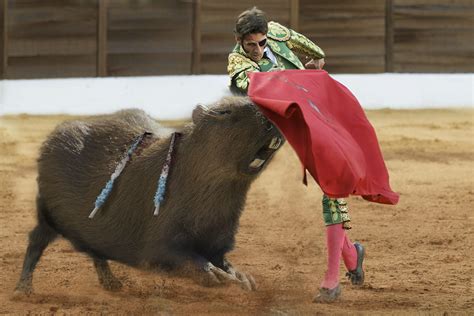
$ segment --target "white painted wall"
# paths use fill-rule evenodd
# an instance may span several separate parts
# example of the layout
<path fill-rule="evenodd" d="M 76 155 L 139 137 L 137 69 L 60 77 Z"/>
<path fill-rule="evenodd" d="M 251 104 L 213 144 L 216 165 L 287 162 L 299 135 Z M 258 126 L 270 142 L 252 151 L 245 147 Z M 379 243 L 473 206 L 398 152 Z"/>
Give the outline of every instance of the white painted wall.
<path fill-rule="evenodd" d="M 197 103 L 210 103 L 229 93 L 227 87 L 228 80 L 226 75 L 200 75 L 194 76 L 121 77 L 113 78 L 82 78 L 26 80 L 0 80 L 0 114 L 92 114 L 107 113 L 120 109 L 133 107 L 142 108 L 153 116 L 162 119 L 175 119 L 188 118 Z M 388 108 L 427 108 L 474 107 L 474 74 L 366 74 L 362 75 L 332 75 L 335 79 L 347 86 L 355 95 L 365 109 Z"/>

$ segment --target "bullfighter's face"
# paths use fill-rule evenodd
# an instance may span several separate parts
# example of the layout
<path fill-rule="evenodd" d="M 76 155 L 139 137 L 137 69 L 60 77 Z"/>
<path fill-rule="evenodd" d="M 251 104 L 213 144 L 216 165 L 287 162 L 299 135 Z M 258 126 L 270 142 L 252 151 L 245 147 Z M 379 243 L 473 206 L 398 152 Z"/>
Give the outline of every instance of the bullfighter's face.
<path fill-rule="evenodd" d="M 263 57 L 264 50 L 267 44 L 267 38 L 266 34 L 260 33 L 256 33 L 247 35 L 241 40 L 241 44 L 244 50 L 252 60 L 256 62 L 260 61 Z"/>

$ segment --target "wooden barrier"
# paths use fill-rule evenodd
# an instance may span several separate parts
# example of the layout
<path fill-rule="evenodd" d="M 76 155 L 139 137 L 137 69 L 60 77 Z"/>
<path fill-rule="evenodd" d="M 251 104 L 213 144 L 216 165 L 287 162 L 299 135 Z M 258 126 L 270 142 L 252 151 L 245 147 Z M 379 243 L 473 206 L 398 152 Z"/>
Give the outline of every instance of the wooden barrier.
<path fill-rule="evenodd" d="M 393 53 L 393 71 L 398 72 L 474 72 L 474 0 L 393 0 L 393 30 L 394 34 Z"/>
<path fill-rule="evenodd" d="M 244 0 L 237 1 L 203 0 L 40 0 L 0 0 L 0 77 L 9 79 L 28 78 L 167 75 L 172 74 L 222 74 L 226 72 L 227 56 L 235 44 L 233 30 L 236 17 L 242 11 L 256 5 L 267 13 L 268 18 L 289 26 L 310 38 L 326 52 L 326 69 L 333 73 L 426 72 L 474 72 L 474 42 L 473 37 L 474 5 L 472 0 Z"/>
<path fill-rule="evenodd" d="M 7 0 L 0 0 L 0 79 L 6 77 L 7 55 L 7 46 L 8 42 L 7 37 L 6 27 L 7 21 Z"/>

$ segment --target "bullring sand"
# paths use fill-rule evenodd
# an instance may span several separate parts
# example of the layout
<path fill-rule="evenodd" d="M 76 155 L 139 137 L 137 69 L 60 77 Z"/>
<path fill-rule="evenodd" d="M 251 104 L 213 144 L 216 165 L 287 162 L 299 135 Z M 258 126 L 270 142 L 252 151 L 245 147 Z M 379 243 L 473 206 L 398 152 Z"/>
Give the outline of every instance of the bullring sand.
<path fill-rule="evenodd" d="M 12 293 L 19 275 L 26 246 L 28 232 L 35 226 L 36 160 L 40 144 L 58 122 L 71 117 L 59 116 L 0 116 L 0 314 L 52 313 L 175 314 L 258 314 L 283 315 L 351 313 L 372 314 L 457 313 L 468 314 L 474 311 L 473 279 L 474 145 L 474 109 L 440 110 L 378 110 L 366 112 L 376 130 L 391 178 L 392 188 L 401 194 L 399 204 L 395 206 L 373 204 L 356 197 L 349 198 L 353 227 L 349 237 L 366 245 L 366 284 L 361 288 L 353 289 L 347 280 L 342 280 L 343 292 L 340 302 L 328 305 L 311 304 L 325 269 L 325 238 L 321 212 L 321 191 L 313 181 L 307 188 L 301 182 L 301 168 L 296 156 L 288 143 L 277 153 L 273 161 L 251 187 L 237 237 L 237 245 L 230 258 L 234 265 L 254 276 L 258 285 L 257 292 L 245 292 L 234 286 L 215 288 L 202 288 L 191 281 L 139 270 L 114 263 L 110 267 L 125 284 L 121 292 L 109 293 L 100 288 L 91 260 L 77 252 L 65 240 L 60 239 L 47 248 L 35 272 L 33 282 L 35 293 L 29 297 L 12 298 Z M 345 271 L 341 264 L 341 280 Z"/>

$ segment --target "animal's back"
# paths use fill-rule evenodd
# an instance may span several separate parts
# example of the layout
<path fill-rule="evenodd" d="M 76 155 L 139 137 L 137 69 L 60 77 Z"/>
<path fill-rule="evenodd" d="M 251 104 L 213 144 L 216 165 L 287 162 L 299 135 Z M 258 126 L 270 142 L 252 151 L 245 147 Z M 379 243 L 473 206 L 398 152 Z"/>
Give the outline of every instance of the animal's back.
<path fill-rule="evenodd" d="M 42 214 L 49 224 L 81 250 L 92 253 L 97 256 L 106 253 L 113 256 L 114 252 L 120 252 L 119 248 L 124 246 L 124 240 L 128 238 L 132 244 L 133 238 L 131 230 L 127 235 L 127 227 L 117 228 L 118 219 L 111 216 L 99 216 L 91 220 L 88 216 L 94 206 L 95 199 L 110 178 L 117 164 L 137 137 L 145 132 L 151 132 L 156 136 L 166 133 L 161 126 L 141 110 L 124 110 L 111 115 L 102 116 L 90 119 L 65 122 L 57 127 L 43 144 L 38 162 L 38 185 L 39 197 L 45 205 L 43 211 L 47 214 Z M 132 249 L 136 249 L 137 245 L 128 245 Z M 133 261 L 133 253 L 129 258 Z"/>

